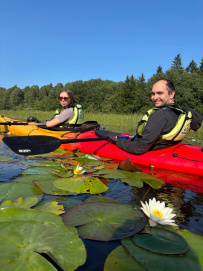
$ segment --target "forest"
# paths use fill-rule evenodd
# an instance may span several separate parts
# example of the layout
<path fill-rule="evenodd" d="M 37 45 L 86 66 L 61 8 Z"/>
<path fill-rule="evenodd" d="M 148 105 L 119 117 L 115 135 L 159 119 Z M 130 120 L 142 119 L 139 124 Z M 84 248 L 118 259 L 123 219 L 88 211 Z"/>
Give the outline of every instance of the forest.
<path fill-rule="evenodd" d="M 6 88 L 0 87 L 0 110 L 39 110 L 46 111 L 55 110 L 60 106 L 57 98 L 61 89 L 69 89 L 73 91 L 76 102 L 82 105 L 85 112 L 117 113 L 122 114 L 126 114 L 143 113 L 153 106 L 150 100 L 151 90 L 152 86 L 157 79 L 164 78 L 172 80 L 176 88 L 176 93 L 175 100 L 177 104 L 192 108 L 193 108 L 200 113 L 203 114 L 203 58 L 201 61 L 199 67 L 193 59 L 186 68 L 183 67 L 180 53 L 173 60 L 170 68 L 163 73 L 162 66 L 158 66 L 155 74 L 146 81 L 143 73 L 137 79 L 132 75 L 127 75 L 125 81 L 115 82 L 110 80 L 92 79 L 85 81 L 80 80 L 73 82 L 69 82 L 64 85 L 61 82 L 54 86 L 51 84 L 40 87 L 36 85 L 28 86 L 22 89 L 16 85 L 10 88 Z"/>

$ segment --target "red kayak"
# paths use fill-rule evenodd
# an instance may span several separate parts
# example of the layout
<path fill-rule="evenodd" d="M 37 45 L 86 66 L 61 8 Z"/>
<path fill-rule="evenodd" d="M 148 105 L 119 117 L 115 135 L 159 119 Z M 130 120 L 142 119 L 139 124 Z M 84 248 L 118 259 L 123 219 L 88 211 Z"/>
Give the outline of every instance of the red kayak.
<path fill-rule="evenodd" d="M 193 174 L 199 175 L 203 176 L 203 152 L 201 147 L 193 146 L 191 145 L 179 144 L 161 150 L 151 151 L 141 155 L 130 154 L 122 150 L 115 145 L 106 140 L 91 142 L 84 142 L 64 144 L 62 146 L 63 149 L 70 149 L 68 150 L 78 149 L 83 152 L 90 154 L 94 154 L 100 156 L 122 161 L 129 157 L 133 163 L 143 165 L 152 168 L 152 167 Z M 95 131 L 89 131 L 79 135 L 77 138 L 97 138 Z"/>
<path fill-rule="evenodd" d="M 133 163 L 140 167 L 143 172 L 152 175 L 176 186 L 191 190 L 197 192 L 203 193 L 203 152 L 201 147 L 194 146 L 190 145 L 180 144 L 164 149 L 156 151 L 151 151 L 141 155 L 136 155 L 130 154 L 120 149 L 115 145 L 106 140 L 91 142 L 83 142 L 64 144 L 60 145 L 64 149 L 71 150 L 78 149 L 82 152 L 96 155 L 101 157 L 105 157 L 113 159 L 113 160 L 122 161 L 129 157 Z M 79 139 L 97 138 L 98 137 L 95 133 L 95 131 L 88 131 L 76 137 Z"/>

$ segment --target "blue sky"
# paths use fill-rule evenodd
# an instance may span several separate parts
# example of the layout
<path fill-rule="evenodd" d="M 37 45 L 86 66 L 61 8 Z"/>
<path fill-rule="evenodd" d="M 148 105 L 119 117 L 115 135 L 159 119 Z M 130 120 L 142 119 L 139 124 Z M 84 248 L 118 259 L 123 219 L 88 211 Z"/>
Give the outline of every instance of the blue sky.
<path fill-rule="evenodd" d="M 162 0 L 144 0 L 140 1 L 134 0 L 0 0 L 0 87 L 8 88 L 16 85 L 21 88 L 34 85 L 43 86 L 51 83 L 55 86 L 58 82 L 64 84 L 78 80 L 86 80 L 100 78 L 104 80 L 124 81 L 127 75 L 133 75 L 136 79 L 143 73 L 146 79 L 151 78 L 160 64 L 165 72 L 170 67 L 177 53 L 181 55 L 183 66 L 187 67 L 192 59 L 196 62 L 198 66 L 203 56 L 203 0 L 172 0 L 168 1 Z"/>

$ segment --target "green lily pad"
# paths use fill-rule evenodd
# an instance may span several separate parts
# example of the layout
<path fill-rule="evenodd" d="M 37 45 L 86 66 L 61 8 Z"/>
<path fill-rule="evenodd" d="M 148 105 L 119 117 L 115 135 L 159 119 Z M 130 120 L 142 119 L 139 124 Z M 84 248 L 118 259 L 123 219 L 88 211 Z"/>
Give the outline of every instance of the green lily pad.
<path fill-rule="evenodd" d="M 94 195 L 96 196 L 91 196 L 85 199 L 84 202 L 87 202 L 85 203 L 90 202 L 113 202 L 122 203 L 117 200 L 113 198 L 101 195 Z"/>
<path fill-rule="evenodd" d="M 91 166 L 92 167 L 88 167 L 84 166 L 85 172 L 86 173 L 90 173 L 97 172 L 97 168 L 96 170 L 95 168 Z"/>
<path fill-rule="evenodd" d="M 72 177 L 74 175 L 73 172 L 74 171 L 69 171 L 65 170 L 67 171 L 57 170 L 53 170 L 52 173 L 52 175 L 59 176 L 57 177 L 65 178 Z"/>
<path fill-rule="evenodd" d="M 134 234 L 142 230 L 145 225 L 145 220 L 143 214 L 138 210 L 134 209 L 131 205 L 114 203 L 112 202 L 95 202 L 93 203 L 87 203 L 77 206 L 70 208 L 63 216 L 63 220 L 66 225 L 73 226 L 80 226 L 78 230 L 80 237 L 88 239 L 104 241 L 115 240 L 125 238 Z"/>
<path fill-rule="evenodd" d="M 61 197 L 57 197 L 56 199 L 58 202 L 58 203 L 63 205 L 65 210 L 66 210 L 72 207 L 83 203 L 82 200 L 77 199 L 70 197 L 65 196 L 63 197 L 62 195 Z"/>
<path fill-rule="evenodd" d="M 29 168 L 26 169 L 22 171 L 22 174 L 24 175 L 45 174 L 52 174 L 53 171 L 56 170 L 61 173 L 65 173 L 68 171 L 63 167 L 63 163 L 62 162 L 46 161 L 42 161 L 44 162 L 26 163 L 25 161 L 25 164 L 29 165 Z"/>
<path fill-rule="evenodd" d="M 113 176 L 117 174 L 119 172 L 118 169 L 112 168 L 103 168 L 99 170 L 98 169 L 97 174 L 102 175 L 109 175 L 109 178 L 115 178 Z"/>
<path fill-rule="evenodd" d="M 152 188 L 157 189 L 161 188 L 165 183 L 164 181 L 156 177 L 140 172 L 132 172 L 124 170 L 108 169 L 102 169 L 97 172 L 97 174 L 98 174 L 104 175 L 102 176 L 106 178 L 116 179 L 120 179 L 121 181 L 130 185 L 133 186 L 140 188 L 143 186 L 143 182 L 144 182 L 151 186 Z"/>
<path fill-rule="evenodd" d="M 76 158 L 75 159 L 76 161 L 82 164 L 85 164 L 87 166 L 98 166 L 104 164 L 104 162 L 103 161 L 99 161 L 98 159 L 91 155 L 87 154 Z"/>
<path fill-rule="evenodd" d="M 104 269 L 106 271 L 145 271 L 145 270 L 141 265 L 141 264 L 136 261 L 128 252 L 127 249 L 122 246 L 119 246 L 113 250 L 108 256 L 105 262 Z"/>
<path fill-rule="evenodd" d="M 56 168 L 61 167 L 62 162 L 48 161 L 36 162 L 30 163 L 26 161 L 23 161 L 22 163 L 31 167 L 51 167 L 53 168 L 58 167 Z"/>
<path fill-rule="evenodd" d="M 42 193 L 53 195 L 69 195 L 72 193 L 68 193 L 70 192 L 64 190 L 58 189 L 52 185 L 53 181 L 57 179 L 56 178 L 55 176 L 50 176 L 49 174 L 49 177 L 45 180 L 46 179 L 38 180 L 34 180 L 33 183 L 42 191 L 44 192 Z"/>
<path fill-rule="evenodd" d="M 0 201 L 4 201 L 9 200 L 13 201 L 19 198 L 20 197 L 38 197 L 40 201 L 44 193 L 39 189 L 39 188 L 32 183 L 31 184 L 19 183 L 3 183 L 5 184 L 0 184 Z"/>
<path fill-rule="evenodd" d="M 71 178 L 64 178 L 53 181 L 52 185 L 58 189 L 59 189 L 67 191 L 70 193 L 79 194 L 86 193 L 95 194 L 99 193 L 103 193 L 109 190 L 109 188 L 98 179 L 93 177 L 73 177 Z"/>
<path fill-rule="evenodd" d="M 38 198 L 36 197 L 21 197 L 15 200 L 16 201 L 7 200 L 0 204 L 0 208 L 11 207 L 20 208 L 29 209 L 34 206 L 38 203 Z"/>
<path fill-rule="evenodd" d="M 61 218 L 49 213 L 39 212 L 32 210 L 10 208 L 0 210 L 1 223 L 0 221 L 0 252 L 1 270 L 20 270 L 24 271 L 29 270 L 56 270 L 54 266 L 45 258 L 39 253 L 45 253 L 63 270 L 76 270 L 78 266 L 83 265 L 86 259 L 86 253 L 84 245 L 81 239 L 79 239 L 77 234 L 69 227 L 65 227 L 61 222 Z M 41 214 L 43 214 L 43 220 L 37 218 L 38 215 L 41 219 Z"/>
<path fill-rule="evenodd" d="M 22 171 L 22 175 L 31 175 L 46 174 L 51 174 L 52 170 L 53 171 L 51 168 L 35 167 L 31 167 L 29 168 L 28 168 Z"/>
<path fill-rule="evenodd" d="M 136 178 L 140 178 L 138 179 L 146 183 L 154 189 L 158 189 L 162 187 L 164 184 L 165 186 L 165 182 L 162 180 L 158 178 L 151 175 L 139 172 L 136 173 Z"/>
<path fill-rule="evenodd" d="M 175 255 L 167 255 L 150 252 L 150 251 L 139 247 L 129 238 L 121 241 L 123 246 L 127 248 L 131 256 L 132 256 L 139 262 L 140 262 L 145 269 L 151 271 L 162 271 L 181 270 L 188 271 L 195 270 L 199 271 L 203 269 L 202 253 L 203 237 L 194 234 L 190 232 L 184 231 L 179 232 L 185 239 L 189 245 L 189 249 L 185 254 Z"/>
<path fill-rule="evenodd" d="M 50 212 L 57 215 L 63 214 L 65 212 L 64 209 L 63 205 L 59 205 L 57 201 L 53 201 L 51 202 L 43 203 L 36 206 L 34 209 L 39 211 Z"/>
<path fill-rule="evenodd" d="M 21 183 L 32 184 L 34 180 L 35 181 L 40 180 L 40 181 L 44 181 L 51 180 L 52 181 L 56 179 L 56 177 L 51 175 L 41 174 L 38 174 L 34 175 L 24 175 L 13 180 L 13 182 L 17 183 Z"/>
<path fill-rule="evenodd" d="M 131 239 L 134 243 L 140 247 L 144 248 L 153 252 L 155 252 L 163 254 L 181 254 L 185 253 L 188 249 L 189 248 L 187 243 L 183 237 L 176 233 L 175 232 L 156 227 L 145 227 L 145 228 L 142 232 L 138 234 L 133 236 Z"/>
<path fill-rule="evenodd" d="M 9 156 L 1 155 L 0 156 L 0 162 L 5 162 L 13 160 L 13 158 Z"/>
<path fill-rule="evenodd" d="M 123 183 L 127 183 L 128 185 L 133 186 L 138 188 L 142 188 L 143 186 L 143 184 L 142 179 L 141 181 L 139 177 L 137 177 L 136 173 L 131 172 L 122 170 L 108 169 L 104 169 L 106 170 L 101 170 L 96 174 L 101 174 L 103 172 L 108 171 L 110 172 L 102 176 L 108 179 L 118 179 L 122 181 Z"/>

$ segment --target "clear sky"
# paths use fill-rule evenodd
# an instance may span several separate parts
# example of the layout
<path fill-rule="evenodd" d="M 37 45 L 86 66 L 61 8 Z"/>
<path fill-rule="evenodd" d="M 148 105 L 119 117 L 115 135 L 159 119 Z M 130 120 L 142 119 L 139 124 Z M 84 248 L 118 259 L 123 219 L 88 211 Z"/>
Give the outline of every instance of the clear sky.
<path fill-rule="evenodd" d="M 51 83 L 55 86 L 58 82 L 64 84 L 78 80 L 86 80 L 99 78 L 103 80 L 124 81 L 127 75 L 133 75 L 136 79 L 143 73 L 146 79 L 150 78 L 156 71 L 157 67 L 161 65 L 164 71 L 170 68 L 175 56 L 180 53 L 182 60 L 182 64 L 186 68 L 192 59 L 199 65 L 203 55 L 203 0 L 102 0 L 0 0 L 0 87 L 8 88 L 16 85 L 21 88 L 34 85 L 43 86 Z"/>

